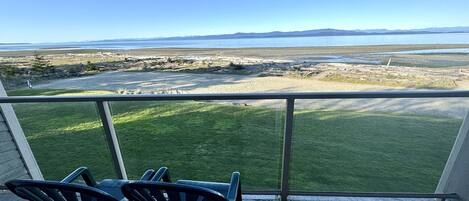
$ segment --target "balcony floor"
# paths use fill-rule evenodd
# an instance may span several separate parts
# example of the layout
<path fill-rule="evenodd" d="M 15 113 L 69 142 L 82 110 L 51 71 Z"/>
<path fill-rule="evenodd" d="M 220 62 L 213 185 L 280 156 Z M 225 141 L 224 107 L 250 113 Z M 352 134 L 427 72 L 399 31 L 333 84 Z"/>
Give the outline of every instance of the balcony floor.
<path fill-rule="evenodd" d="M 0 200 L 3 201 L 21 201 L 25 199 L 22 199 L 12 193 L 8 191 L 2 190 L 0 190 Z"/>
<path fill-rule="evenodd" d="M 434 201 L 438 199 L 426 198 L 381 198 L 359 197 L 339 197 L 317 196 L 289 196 L 289 201 L 347 201 Z M 269 195 L 243 195 L 243 200 L 248 201 L 279 201 L 279 196 Z M 7 191 L 0 191 L 0 200 L 3 201 L 24 201 L 12 193 Z"/>

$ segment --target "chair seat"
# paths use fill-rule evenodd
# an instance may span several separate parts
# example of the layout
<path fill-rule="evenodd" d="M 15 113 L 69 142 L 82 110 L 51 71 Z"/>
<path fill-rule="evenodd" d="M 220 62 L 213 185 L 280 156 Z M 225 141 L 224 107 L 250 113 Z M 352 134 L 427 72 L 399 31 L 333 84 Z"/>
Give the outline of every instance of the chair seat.
<path fill-rule="evenodd" d="M 179 180 L 175 183 L 179 184 L 190 185 L 205 188 L 213 190 L 218 192 L 224 196 L 226 198 L 228 193 L 229 187 L 230 189 L 230 185 L 229 183 L 211 182 L 202 181 L 186 180 Z"/>
<path fill-rule="evenodd" d="M 122 194 L 121 187 L 125 184 L 131 182 L 127 180 L 105 179 L 100 182 L 97 183 L 95 187 L 99 189 L 108 193 L 114 197 L 120 200 L 122 200 L 124 197 L 123 192 Z"/>

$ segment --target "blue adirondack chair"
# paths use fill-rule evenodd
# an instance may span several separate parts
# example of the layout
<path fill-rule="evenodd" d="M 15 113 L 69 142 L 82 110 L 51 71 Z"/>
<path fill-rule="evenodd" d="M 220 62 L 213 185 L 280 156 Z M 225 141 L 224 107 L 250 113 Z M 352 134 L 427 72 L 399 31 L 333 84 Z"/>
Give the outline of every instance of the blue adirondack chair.
<path fill-rule="evenodd" d="M 127 199 L 130 201 L 201 201 L 242 201 L 241 191 L 240 172 L 233 172 L 230 183 L 224 183 L 200 181 L 184 180 L 180 180 L 175 183 L 170 183 L 150 181 L 140 181 L 128 183 L 122 186 L 122 191 Z M 166 175 L 169 179 L 169 175 Z"/>
<path fill-rule="evenodd" d="M 34 201 L 99 201 L 113 201 L 122 200 L 124 196 L 121 191 L 121 187 L 130 181 L 124 180 L 105 179 L 100 182 L 96 182 L 89 171 L 86 167 L 80 167 L 60 181 L 19 180 L 12 180 L 5 183 L 5 184 L 9 190 L 24 199 Z M 145 180 L 154 179 L 155 181 L 159 179 L 166 182 L 170 182 L 169 177 L 163 175 L 167 175 L 167 168 L 163 167 L 156 171 L 150 169 L 146 171 L 140 179 Z M 86 185 L 80 184 L 72 183 L 81 177 Z M 161 178 L 157 176 L 161 174 Z"/>

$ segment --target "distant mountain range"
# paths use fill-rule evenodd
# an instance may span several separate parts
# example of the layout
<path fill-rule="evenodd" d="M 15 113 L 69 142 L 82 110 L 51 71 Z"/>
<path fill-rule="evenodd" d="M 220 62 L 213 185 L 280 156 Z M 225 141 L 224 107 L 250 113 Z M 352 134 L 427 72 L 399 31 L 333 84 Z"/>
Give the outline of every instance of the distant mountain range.
<path fill-rule="evenodd" d="M 393 35 L 416 34 L 430 34 L 453 33 L 469 33 L 469 26 L 462 26 L 458 27 L 438 27 L 434 28 L 412 29 L 398 29 L 394 30 L 384 29 L 362 29 L 351 30 L 329 29 L 319 29 L 299 31 L 291 31 L 287 32 L 277 31 L 261 33 L 238 33 L 230 34 L 208 35 L 187 36 L 171 37 L 145 38 L 128 38 L 104 40 L 82 41 L 80 42 L 108 42 L 131 41 L 142 41 L 165 40 L 201 40 L 224 39 L 266 38 L 296 37 L 307 37 L 330 36 L 348 36 L 371 35 Z M 0 46 L 5 45 L 15 45 L 30 44 L 28 43 L 0 43 Z"/>
<path fill-rule="evenodd" d="M 20 45 L 29 44 L 31 43 L 0 43 L 0 45 Z"/>
<path fill-rule="evenodd" d="M 320 29 L 300 31 L 296 31 L 284 32 L 278 31 L 262 33 L 241 33 L 227 34 L 213 35 L 193 36 L 171 37 L 161 38 L 157 38 L 160 40 L 191 40 L 198 39 L 202 40 L 209 39 L 231 39 L 254 38 L 266 38 L 289 37 L 303 37 L 326 36 L 344 36 L 367 35 L 382 35 L 417 34 L 426 34 L 449 33 L 469 33 L 469 27 L 440 27 L 438 28 L 410 29 L 406 30 L 399 30 L 377 29 L 355 30 L 324 29 Z"/>

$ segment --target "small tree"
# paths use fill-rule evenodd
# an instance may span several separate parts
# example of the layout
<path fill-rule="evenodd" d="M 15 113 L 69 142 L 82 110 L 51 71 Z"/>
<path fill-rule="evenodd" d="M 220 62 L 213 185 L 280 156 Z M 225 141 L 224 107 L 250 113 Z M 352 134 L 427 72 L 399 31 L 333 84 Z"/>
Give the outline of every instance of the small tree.
<path fill-rule="evenodd" d="M 243 70 L 244 68 L 244 66 L 240 64 L 235 64 L 232 62 L 231 61 L 228 65 L 231 69 L 236 70 Z"/>
<path fill-rule="evenodd" d="M 18 70 L 14 67 L 10 65 L 6 65 L 4 66 L 0 66 L 0 74 L 4 77 L 12 77 L 16 75 L 16 70 Z"/>
<path fill-rule="evenodd" d="M 36 53 L 35 55 L 34 53 L 34 58 L 32 64 L 33 71 L 40 73 L 43 75 L 51 71 L 53 67 L 50 63 L 51 62 L 47 60 L 42 56 Z"/>
<path fill-rule="evenodd" d="M 94 71 L 98 70 L 97 66 L 93 63 L 92 63 L 89 61 L 87 61 L 87 63 L 85 67 L 85 70 L 88 71 Z"/>

